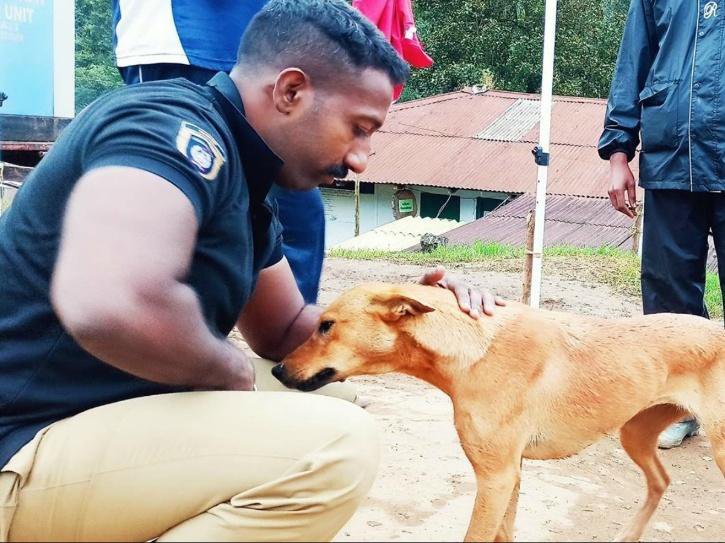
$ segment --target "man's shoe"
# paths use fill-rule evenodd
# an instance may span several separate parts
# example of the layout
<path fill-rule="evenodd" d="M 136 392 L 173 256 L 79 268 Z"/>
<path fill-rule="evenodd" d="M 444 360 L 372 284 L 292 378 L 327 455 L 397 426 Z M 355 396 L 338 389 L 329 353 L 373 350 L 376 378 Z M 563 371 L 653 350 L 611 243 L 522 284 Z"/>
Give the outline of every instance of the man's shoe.
<path fill-rule="evenodd" d="M 691 419 L 673 424 L 661 433 L 658 440 L 658 447 L 662 449 L 668 449 L 679 446 L 686 437 L 689 437 L 697 434 L 699 428 L 699 424 L 695 419 Z"/>

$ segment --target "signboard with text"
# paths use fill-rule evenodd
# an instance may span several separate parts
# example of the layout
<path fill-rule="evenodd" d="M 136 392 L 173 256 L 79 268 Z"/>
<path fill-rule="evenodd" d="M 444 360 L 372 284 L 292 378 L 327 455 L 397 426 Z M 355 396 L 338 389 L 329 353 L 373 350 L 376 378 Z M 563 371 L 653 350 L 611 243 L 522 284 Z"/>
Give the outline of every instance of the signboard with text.
<path fill-rule="evenodd" d="M 54 115 L 54 43 L 53 0 L 0 0 L 0 96 L 6 96 L 0 107 L 0 114 L 50 116 Z"/>

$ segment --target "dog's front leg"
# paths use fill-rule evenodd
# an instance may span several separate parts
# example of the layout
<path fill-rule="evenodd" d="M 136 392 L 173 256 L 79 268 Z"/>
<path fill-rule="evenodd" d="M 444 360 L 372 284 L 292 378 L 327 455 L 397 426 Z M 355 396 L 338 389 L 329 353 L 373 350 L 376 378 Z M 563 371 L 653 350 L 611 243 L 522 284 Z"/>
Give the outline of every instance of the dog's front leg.
<path fill-rule="evenodd" d="M 514 463 L 495 470 L 488 470 L 479 466 L 474 466 L 477 482 L 477 491 L 472 516 L 466 536 L 464 541 L 495 541 L 502 527 L 504 517 L 511 501 L 512 495 L 519 479 L 519 467 Z M 517 499 L 512 505 L 515 510 Z M 511 538 L 513 534 L 507 533 Z"/>
<path fill-rule="evenodd" d="M 510 542 L 514 541 L 514 527 L 517 510 L 520 487 L 520 471 L 518 472 L 514 488 L 510 497 L 508 506 L 498 532 L 495 538 L 495 542 Z"/>

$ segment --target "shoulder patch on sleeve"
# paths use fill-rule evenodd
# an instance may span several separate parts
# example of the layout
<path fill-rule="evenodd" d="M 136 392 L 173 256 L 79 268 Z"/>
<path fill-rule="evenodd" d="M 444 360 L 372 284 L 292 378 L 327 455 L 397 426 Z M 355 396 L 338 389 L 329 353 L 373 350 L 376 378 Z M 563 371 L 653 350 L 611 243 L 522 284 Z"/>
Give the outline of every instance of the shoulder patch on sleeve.
<path fill-rule="evenodd" d="M 176 144 L 177 148 L 205 180 L 212 181 L 216 178 L 221 168 L 225 161 L 225 157 L 221 147 L 214 138 L 209 133 L 194 125 L 186 121 L 182 121 L 176 139 Z"/>

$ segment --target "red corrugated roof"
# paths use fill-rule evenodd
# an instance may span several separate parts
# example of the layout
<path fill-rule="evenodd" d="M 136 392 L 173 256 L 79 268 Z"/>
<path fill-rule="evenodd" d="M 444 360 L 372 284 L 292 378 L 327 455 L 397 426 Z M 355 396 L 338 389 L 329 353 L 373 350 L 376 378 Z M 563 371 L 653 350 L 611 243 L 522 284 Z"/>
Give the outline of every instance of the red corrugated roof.
<path fill-rule="evenodd" d="M 475 95 L 464 92 L 456 92 L 396 105 L 390 110 L 382 131 L 386 132 L 472 137 L 500 116 L 514 103 L 516 99 L 482 99 L 483 95 Z"/>
<path fill-rule="evenodd" d="M 547 199 L 544 234 L 544 246 L 568 245 L 580 247 L 592 247 L 611 246 L 632 249 L 633 221 L 612 208 L 608 200 L 572 196 L 550 195 Z M 529 212 L 535 208 L 535 195 L 525 194 L 480 219 L 462 226 L 445 234 L 451 244 L 469 244 L 479 240 L 520 246 L 525 244 L 526 226 L 526 218 Z"/>
<path fill-rule="evenodd" d="M 544 241 L 545 247 L 566 245 L 580 247 L 590 247 L 594 248 L 606 246 L 617 247 L 627 250 L 633 250 L 634 221 L 613 209 L 608 199 L 600 199 L 561 195 L 548 195 L 546 202 Z M 525 245 L 526 229 L 526 218 L 529 212 L 535 210 L 535 196 L 531 194 L 524 194 L 477 220 L 466 224 L 444 234 L 451 244 L 471 244 L 476 241 L 497 242 L 508 245 L 521 246 Z M 710 235 L 707 267 L 710 272 L 717 272 L 717 258 L 712 238 Z"/>
<path fill-rule="evenodd" d="M 531 153 L 532 143 L 491 141 L 473 138 L 430 136 L 381 132 L 375 136 L 373 152 L 367 170 L 360 175 L 360 180 L 376 183 L 405 184 L 520 193 L 536 191 L 537 169 Z M 595 148 L 553 144 L 551 148 L 551 163 L 549 168 L 548 193 L 598 197 L 605 197 L 608 184 L 608 163 L 599 159 Z"/>
<path fill-rule="evenodd" d="M 474 137 L 500 118 L 519 100 L 538 100 L 538 95 L 496 91 L 474 94 L 466 90 L 399 104 L 393 107 L 383 128 L 373 139 L 373 152 L 367 170 L 360 176 L 360 180 L 376 183 L 404 184 L 485 190 L 517 193 L 534 192 L 538 170 L 530 152 L 538 139 L 538 122 L 517 141 L 496 141 Z M 555 97 L 552 109 L 551 156 L 548 193 L 598 197 L 605 197 L 608 184 L 608 165 L 597 156 L 596 146 L 602 127 L 606 104 L 605 100 L 571 97 Z"/>

